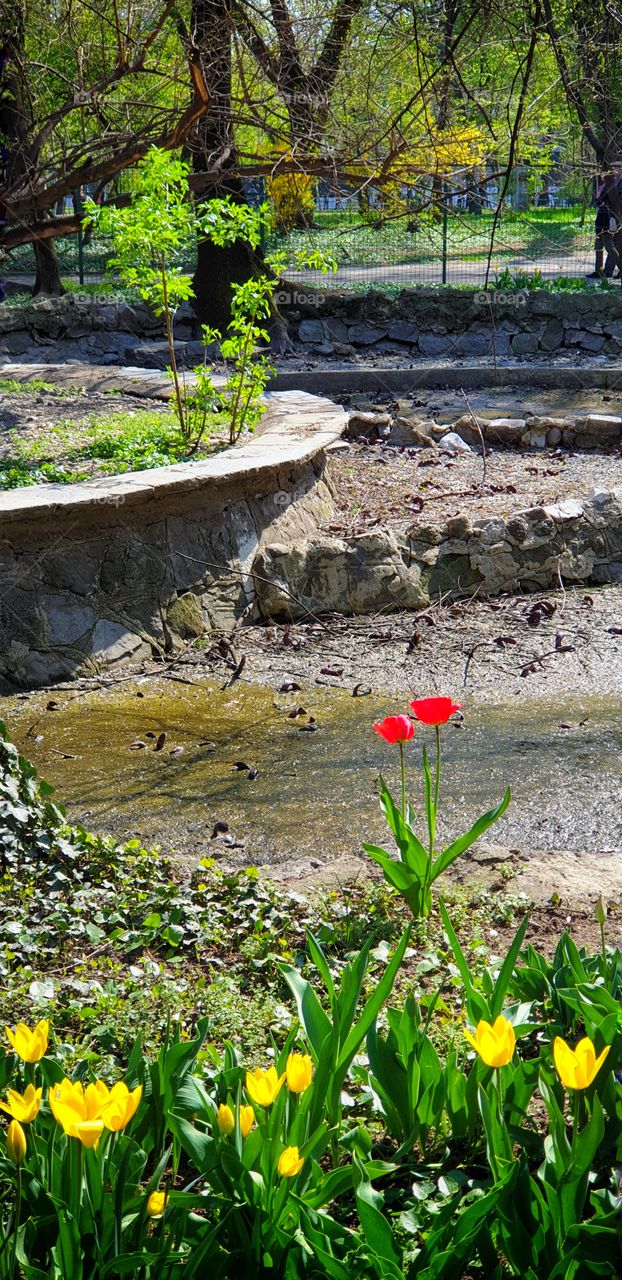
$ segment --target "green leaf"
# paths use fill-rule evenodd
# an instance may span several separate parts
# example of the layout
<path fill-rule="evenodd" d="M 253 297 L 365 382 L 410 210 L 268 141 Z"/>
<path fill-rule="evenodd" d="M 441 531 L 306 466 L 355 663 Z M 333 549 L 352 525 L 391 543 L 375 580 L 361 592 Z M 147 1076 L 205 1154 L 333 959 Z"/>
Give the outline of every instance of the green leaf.
<path fill-rule="evenodd" d="M 362 1179 L 356 1189 L 356 1201 L 361 1226 L 367 1245 L 382 1265 L 378 1270 L 378 1274 L 382 1279 L 403 1280 L 403 1273 L 400 1263 L 400 1255 L 396 1247 L 391 1227 L 381 1211 L 383 1200 L 382 1195 L 374 1189 L 369 1181 L 365 1180 L 364 1170 L 361 1165 L 361 1175 Z"/>
<path fill-rule="evenodd" d="M 528 912 L 516 931 L 496 980 L 490 1006 L 491 1019 L 494 1020 L 502 1011 L 506 993 L 514 971 L 520 950 L 529 922 L 530 916 Z"/>
<path fill-rule="evenodd" d="M 295 999 L 300 1023 L 304 1028 L 317 1062 L 323 1045 L 331 1033 L 331 1022 L 319 1003 L 310 985 L 293 966 L 282 962 L 278 967 L 289 986 Z"/>
<path fill-rule="evenodd" d="M 445 849 L 435 860 L 432 867 L 432 878 L 433 882 L 443 872 L 502 816 L 511 800 L 511 792 L 508 787 L 499 806 L 481 816 L 473 825 L 470 830 Z"/>

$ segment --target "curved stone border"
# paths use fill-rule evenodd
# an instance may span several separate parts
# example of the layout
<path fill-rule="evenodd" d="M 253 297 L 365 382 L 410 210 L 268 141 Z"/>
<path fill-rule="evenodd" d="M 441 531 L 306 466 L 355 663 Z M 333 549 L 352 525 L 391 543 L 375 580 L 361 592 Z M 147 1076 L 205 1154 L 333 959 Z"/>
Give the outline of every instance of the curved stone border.
<path fill-rule="evenodd" d="M 129 658 L 136 660 L 174 648 L 179 641 L 214 628 L 228 628 L 254 607 L 253 564 L 266 536 L 291 540 L 315 530 L 319 520 L 329 518 L 333 504 L 323 478 L 324 450 L 341 435 L 348 420 L 342 407 L 298 391 L 272 394 L 260 431 L 249 442 L 202 461 L 89 481 L 72 486 L 48 485 L 0 493 L 0 677 L 13 684 L 40 685 Z"/>

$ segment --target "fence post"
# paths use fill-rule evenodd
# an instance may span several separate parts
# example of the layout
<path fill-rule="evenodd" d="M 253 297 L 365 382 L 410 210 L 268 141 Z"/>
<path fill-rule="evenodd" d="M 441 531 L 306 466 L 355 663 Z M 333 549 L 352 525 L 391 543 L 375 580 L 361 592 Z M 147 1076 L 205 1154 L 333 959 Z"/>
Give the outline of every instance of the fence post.
<path fill-rule="evenodd" d="M 81 222 L 80 223 L 77 235 L 78 259 L 78 273 L 80 286 L 84 286 L 84 265 L 83 242 L 83 234 Z M 83 211 L 81 202 L 80 193 L 76 192 L 73 196 L 73 203 L 76 216 L 81 217 Z"/>
<path fill-rule="evenodd" d="M 442 275 L 441 282 L 444 286 L 447 282 L 447 236 L 448 226 L 447 195 L 446 182 L 444 178 L 441 186 L 442 206 Z"/>

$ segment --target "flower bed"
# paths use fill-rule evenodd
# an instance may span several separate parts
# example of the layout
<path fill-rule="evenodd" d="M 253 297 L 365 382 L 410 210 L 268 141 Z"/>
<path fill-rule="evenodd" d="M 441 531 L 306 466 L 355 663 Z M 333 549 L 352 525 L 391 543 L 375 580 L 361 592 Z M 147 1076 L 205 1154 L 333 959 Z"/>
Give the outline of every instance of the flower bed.
<path fill-rule="evenodd" d="M 522 919 L 504 955 L 488 965 L 462 944 L 454 910 L 440 902 L 444 955 L 437 960 L 438 988 L 426 987 L 424 967 L 405 985 L 402 977 L 425 933 L 418 918 L 399 933 L 393 948 L 381 946 L 365 912 L 340 956 L 312 928 L 294 951 L 275 940 L 273 965 L 298 1017 L 250 1055 L 227 1040 L 209 1043 L 207 1019 L 191 1027 L 168 1022 L 159 1050 L 147 1052 L 139 1038 L 124 1062 L 106 1060 L 75 1034 L 73 1051 L 45 1017 L 24 1022 L 12 1017 L 0 1063 L 7 1125 L 0 1171 L 4 1274 L 8 1277 L 145 1277 L 202 1276 L 349 1277 L 424 1280 L 616 1276 L 622 1240 L 616 1167 L 621 1147 L 619 1006 L 622 957 L 606 945 L 606 903 L 597 908 L 600 947 L 581 951 L 566 932 L 550 957 L 525 941 L 529 918 Z M 108 883 L 97 840 L 67 826 L 26 763 L 5 740 L 1 745 L 4 815 L 5 902 L 20 895 L 35 916 L 45 894 L 75 908 L 66 918 L 101 931 L 95 940 L 100 956 L 124 939 L 136 962 L 143 951 L 153 960 L 154 946 L 128 936 L 122 924 L 78 907 L 85 874 L 98 884 L 113 913 L 122 904 L 112 889 L 128 858 L 137 872 L 143 856 L 138 849 L 117 850 Z M 383 783 L 382 804 L 396 840 L 393 856 L 369 849 L 416 914 L 436 912 L 431 885 L 498 815 L 492 810 L 447 850 L 436 849 L 442 727 L 458 707 L 449 698 L 415 699 L 411 709 L 378 723 L 377 731 L 405 755 L 419 739 L 437 746 L 434 769 L 424 749 L 424 807 L 428 832 L 420 841 L 404 778 L 398 803 Z M 155 928 L 159 946 L 179 947 L 189 922 L 177 899 L 177 933 L 150 909 L 142 927 Z M 144 913 L 140 890 L 134 892 L 135 919 Z"/>

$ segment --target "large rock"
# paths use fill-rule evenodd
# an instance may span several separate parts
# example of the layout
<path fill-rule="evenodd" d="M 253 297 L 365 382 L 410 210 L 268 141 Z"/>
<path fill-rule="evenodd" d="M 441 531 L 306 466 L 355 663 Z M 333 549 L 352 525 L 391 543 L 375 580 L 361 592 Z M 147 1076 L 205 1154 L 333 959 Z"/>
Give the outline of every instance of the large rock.
<path fill-rule="evenodd" d="M 511 340 L 512 351 L 514 355 L 535 354 L 538 350 L 538 337 L 536 333 L 525 332 L 514 335 Z"/>
<path fill-rule="evenodd" d="M 363 411 L 354 411 L 350 415 L 344 434 L 348 439 L 376 439 L 380 436 L 384 435 L 391 423 L 391 415 L 385 412 Z"/>
<path fill-rule="evenodd" d="M 404 555 L 392 533 L 378 530 L 347 541 L 331 537 L 314 537 L 292 545 L 274 544 L 266 546 L 257 556 L 257 608 L 261 618 L 302 618 L 311 613 L 337 612 L 356 615 L 384 609 L 418 609 L 426 603 L 420 584 L 420 566 L 406 566 Z"/>
<path fill-rule="evenodd" d="M 421 333 L 419 339 L 419 350 L 422 355 L 427 356 L 445 356 L 449 355 L 453 347 L 452 339 L 447 336 L 430 333 Z"/>
<path fill-rule="evenodd" d="M 388 336 L 391 340 L 412 345 L 414 345 L 418 342 L 419 332 L 417 326 L 408 320 L 398 319 L 390 322 L 388 329 Z"/>

